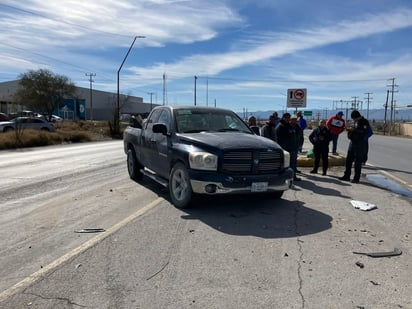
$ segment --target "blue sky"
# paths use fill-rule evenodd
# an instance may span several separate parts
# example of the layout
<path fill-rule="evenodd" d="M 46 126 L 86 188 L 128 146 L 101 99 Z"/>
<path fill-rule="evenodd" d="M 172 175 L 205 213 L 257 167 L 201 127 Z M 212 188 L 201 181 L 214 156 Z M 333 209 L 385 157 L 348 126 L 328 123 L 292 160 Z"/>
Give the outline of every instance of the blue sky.
<path fill-rule="evenodd" d="M 120 73 L 120 93 L 144 97 L 144 102 L 150 102 L 150 92 L 153 103 L 174 105 L 181 104 L 194 104 L 195 75 L 196 77 L 196 105 L 215 105 L 237 111 L 282 110 L 286 107 L 286 91 L 291 88 L 307 88 L 307 109 L 340 107 L 355 97 L 366 105 L 367 93 L 371 93 L 371 108 L 381 108 L 385 101 L 391 78 L 395 78 L 396 86 L 394 96 L 397 106 L 412 104 L 412 0 L 349 0 L 345 1 L 303 0 L 128 0 L 108 1 L 53 0 L 49 1 L 37 0 L 15 1 L 0 0 L 1 49 L 0 54 L 0 82 L 14 80 L 22 73 L 43 68 L 68 77 L 78 86 L 89 88 L 87 73 L 95 73 L 93 89 L 117 92 L 117 72 L 135 36 L 146 36 L 137 39 Z"/>

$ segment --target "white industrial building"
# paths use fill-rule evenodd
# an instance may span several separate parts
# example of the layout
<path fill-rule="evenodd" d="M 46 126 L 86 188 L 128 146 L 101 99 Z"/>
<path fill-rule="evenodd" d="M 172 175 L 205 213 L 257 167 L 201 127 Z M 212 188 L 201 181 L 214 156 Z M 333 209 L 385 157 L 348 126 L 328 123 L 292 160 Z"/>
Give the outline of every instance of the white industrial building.
<path fill-rule="evenodd" d="M 85 118 L 88 120 L 109 120 L 113 119 L 113 114 L 117 104 L 117 93 L 108 92 L 97 90 L 80 87 L 76 87 L 75 98 L 68 98 L 64 101 L 71 102 L 82 102 L 85 109 Z M 18 90 L 19 84 L 19 80 L 13 80 L 15 81 L 1 82 L 0 85 L 0 112 L 7 114 L 15 113 L 23 110 L 30 109 L 30 106 L 21 106 L 14 103 L 14 94 Z M 142 97 L 129 96 L 120 94 L 119 98 L 120 114 L 147 114 L 154 105 L 155 104 L 144 103 Z M 68 104 L 61 106 L 57 112 L 59 116 L 68 119 L 74 119 L 75 111 L 68 111 Z"/>

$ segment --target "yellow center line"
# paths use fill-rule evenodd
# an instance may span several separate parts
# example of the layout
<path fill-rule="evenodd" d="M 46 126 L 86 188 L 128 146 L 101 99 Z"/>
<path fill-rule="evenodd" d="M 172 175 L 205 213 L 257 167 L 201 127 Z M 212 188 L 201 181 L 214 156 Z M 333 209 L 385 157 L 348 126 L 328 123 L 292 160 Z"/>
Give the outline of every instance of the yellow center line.
<path fill-rule="evenodd" d="M 140 216 L 144 214 L 148 211 L 156 206 L 165 199 L 160 197 L 155 200 L 118 223 L 108 229 L 104 233 L 97 235 L 71 251 L 62 256 L 45 267 L 27 277 L 21 281 L 9 288 L 0 293 L 0 303 L 15 294 L 31 285 L 36 282 L 43 277 L 56 268 L 72 259 L 119 230 L 121 228 Z"/>

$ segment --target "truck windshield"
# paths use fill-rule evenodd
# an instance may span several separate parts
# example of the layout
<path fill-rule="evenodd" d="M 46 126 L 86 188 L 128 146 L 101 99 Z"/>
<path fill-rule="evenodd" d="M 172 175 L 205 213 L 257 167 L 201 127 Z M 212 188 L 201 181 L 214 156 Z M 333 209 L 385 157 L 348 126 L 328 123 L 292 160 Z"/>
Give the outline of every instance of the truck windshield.
<path fill-rule="evenodd" d="M 215 110 L 212 111 L 208 110 L 202 110 L 180 109 L 175 111 L 175 115 L 177 131 L 179 133 L 197 133 L 206 131 L 223 132 L 229 131 L 238 132 L 251 133 L 250 129 L 247 126 L 236 114 L 227 111 Z"/>

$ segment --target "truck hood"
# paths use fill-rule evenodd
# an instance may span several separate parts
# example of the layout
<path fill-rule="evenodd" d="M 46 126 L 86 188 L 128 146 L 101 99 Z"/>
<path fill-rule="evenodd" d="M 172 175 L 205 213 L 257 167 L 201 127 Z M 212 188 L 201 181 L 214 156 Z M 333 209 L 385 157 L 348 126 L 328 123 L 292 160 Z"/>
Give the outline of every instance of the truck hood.
<path fill-rule="evenodd" d="M 259 136 L 256 135 L 238 132 L 200 132 L 202 133 L 181 134 L 180 137 L 181 141 L 198 146 L 203 145 L 210 147 L 215 147 L 219 149 L 225 150 L 234 149 L 262 149 L 275 148 L 282 149 L 279 145 L 270 139 Z"/>

